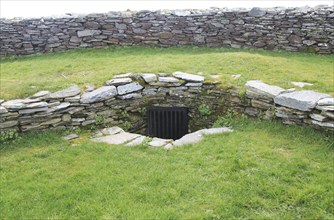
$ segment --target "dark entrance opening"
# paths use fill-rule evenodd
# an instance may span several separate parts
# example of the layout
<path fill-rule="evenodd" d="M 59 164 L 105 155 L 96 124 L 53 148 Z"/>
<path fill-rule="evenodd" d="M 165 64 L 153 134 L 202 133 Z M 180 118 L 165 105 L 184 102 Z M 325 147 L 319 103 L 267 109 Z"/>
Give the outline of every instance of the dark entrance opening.
<path fill-rule="evenodd" d="M 148 123 L 148 135 L 152 137 L 156 137 L 166 139 L 172 139 L 176 140 L 188 133 L 188 108 L 182 107 L 152 107 L 148 109 L 147 113 Z"/>

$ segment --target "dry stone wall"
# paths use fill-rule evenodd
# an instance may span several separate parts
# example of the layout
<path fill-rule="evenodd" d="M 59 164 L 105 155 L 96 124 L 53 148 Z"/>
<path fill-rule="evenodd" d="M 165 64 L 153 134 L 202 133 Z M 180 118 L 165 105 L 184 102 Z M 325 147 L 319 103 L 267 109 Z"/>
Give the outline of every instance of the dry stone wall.
<path fill-rule="evenodd" d="M 23 132 L 27 131 L 60 128 L 73 128 L 81 126 L 92 126 L 101 125 L 106 126 L 117 125 L 131 131 L 144 133 L 146 128 L 146 109 L 151 106 L 172 107 L 185 107 L 189 109 L 190 131 L 195 131 L 206 127 L 210 127 L 218 116 L 223 116 L 228 112 L 244 113 L 251 116 L 269 119 L 280 119 L 287 124 L 310 126 L 318 129 L 334 131 L 334 98 L 329 95 L 308 90 L 302 91 L 286 90 L 276 86 L 269 85 L 257 80 L 248 81 L 245 86 L 247 91 L 245 96 L 240 95 L 236 87 L 222 88 L 219 83 L 205 80 L 203 76 L 180 72 L 176 72 L 171 75 L 148 73 L 136 75 L 130 73 L 118 75 L 107 81 L 105 86 L 95 89 L 90 88 L 82 93 L 81 88 L 75 85 L 63 90 L 51 93 L 47 91 L 41 91 L 26 99 L 6 100 L 0 100 L 0 131 L 13 129 Z"/>
<path fill-rule="evenodd" d="M 272 50 L 305 51 L 328 54 L 333 53 L 334 37 L 334 7 L 300 8 L 271 8 L 267 9 L 255 8 L 250 10 L 242 9 L 230 10 L 226 9 L 192 10 L 124 12 L 112 12 L 104 14 L 91 14 L 83 16 L 70 15 L 62 18 L 49 18 L 14 20 L 0 20 L 0 43 L 1 49 L 0 56 L 23 55 L 66 50 L 77 48 L 98 48 L 113 45 L 129 46 L 134 45 L 155 45 L 163 47 L 186 45 L 217 47 L 246 48 L 260 48 Z"/>

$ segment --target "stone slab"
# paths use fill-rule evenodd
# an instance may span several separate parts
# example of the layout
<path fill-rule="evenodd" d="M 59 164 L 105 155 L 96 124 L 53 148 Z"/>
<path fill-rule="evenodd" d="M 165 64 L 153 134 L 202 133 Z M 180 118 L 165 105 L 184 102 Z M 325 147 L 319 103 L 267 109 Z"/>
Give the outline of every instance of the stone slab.
<path fill-rule="evenodd" d="M 91 139 L 90 140 L 94 142 L 101 142 L 116 145 L 123 144 L 131 141 L 141 136 L 142 135 L 136 134 L 134 134 L 126 132 L 120 132 L 122 133 L 117 133 L 119 134 L 105 136 Z"/>
<path fill-rule="evenodd" d="M 107 128 L 102 129 L 101 132 L 102 134 L 107 135 L 112 135 L 117 134 L 125 131 L 121 128 L 116 126 L 113 127 Z"/>
<path fill-rule="evenodd" d="M 168 139 L 163 139 L 154 137 L 148 144 L 150 147 L 163 147 L 168 144 L 172 142 L 174 140 Z"/>
<path fill-rule="evenodd" d="M 174 77 L 159 77 L 158 80 L 159 82 L 168 83 L 178 83 L 179 81 L 180 80 Z"/>
<path fill-rule="evenodd" d="M 273 98 L 285 91 L 283 88 L 276 86 L 269 85 L 259 80 L 249 80 L 245 85 L 246 89 L 251 91 L 254 94 L 259 97 L 269 98 Z"/>
<path fill-rule="evenodd" d="M 76 85 L 72 85 L 74 86 L 70 86 L 70 87 L 63 90 L 58 91 L 50 94 L 49 97 L 53 99 L 59 99 L 75 96 L 79 94 L 80 94 L 80 88 Z"/>
<path fill-rule="evenodd" d="M 195 132 L 193 133 L 187 134 L 183 136 L 183 137 L 179 139 L 174 141 L 173 144 L 175 146 L 181 146 L 185 145 L 192 144 L 200 142 L 203 138 L 203 136 L 201 132 Z"/>
<path fill-rule="evenodd" d="M 205 135 L 217 134 L 224 133 L 229 133 L 234 131 L 230 128 L 226 127 L 219 127 L 221 128 L 216 128 L 202 129 L 196 132 L 199 132 Z"/>
<path fill-rule="evenodd" d="M 310 90 L 306 90 L 304 91 L 297 91 L 289 93 L 284 93 L 274 98 L 274 102 L 279 105 L 302 111 L 309 111 L 314 108 L 319 100 L 325 98 L 330 97 L 330 96 L 326 94 L 320 93 Z"/>
<path fill-rule="evenodd" d="M 317 103 L 317 105 L 322 106 L 334 106 L 334 99 L 333 97 L 329 97 L 329 98 L 320 99 Z"/>
<path fill-rule="evenodd" d="M 8 112 L 8 111 L 5 107 L 1 106 L 0 107 L 0 114 L 3 114 Z"/>
<path fill-rule="evenodd" d="M 17 125 L 18 123 L 18 121 L 16 120 L 14 121 L 9 121 L 1 122 L 0 125 L 0 129 L 9 128 Z"/>
<path fill-rule="evenodd" d="M 41 107 L 43 108 L 39 108 L 23 109 L 19 110 L 19 114 L 32 114 L 38 112 L 43 112 L 48 110 L 48 107 Z"/>
<path fill-rule="evenodd" d="M 49 97 L 48 96 L 52 93 L 48 91 L 40 91 L 38 92 L 33 95 L 32 94 L 32 98 Z"/>
<path fill-rule="evenodd" d="M 111 98 L 117 95 L 117 91 L 115 86 L 103 86 L 91 92 L 84 93 L 81 97 L 80 102 L 85 104 L 97 102 L 103 101 Z"/>
<path fill-rule="evenodd" d="M 117 91 L 119 95 L 123 95 L 134 92 L 138 91 L 144 88 L 140 84 L 136 82 L 134 83 L 132 83 L 120 86 L 117 87 Z"/>
<path fill-rule="evenodd" d="M 112 85 L 115 86 L 124 85 L 132 82 L 132 79 L 130 78 L 115 78 L 117 79 L 113 79 L 106 81 L 106 85 L 110 85 L 108 86 Z"/>
<path fill-rule="evenodd" d="M 156 74 L 144 73 L 146 74 L 141 74 L 141 76 L 144 80 L 146 83 L 154 82 L 157 81 L 157 77 Z"/>
<path fill-rule="evenodd" d="M 122 96 L 119 96 L 117 97 L 123 100 L 132 99 L 137 99 L 142 98 L 142 97 L 141 93 L 129 93 L 131 94 L 127 94 Z"/>
<path fill-rule="evenodd" d="M 2 106 L 9 110 L 16 110 L 23 109 L 28 105 L 22 102 L 24 101 L 21 99 L 16 99 L 14 100 L 10 100 L 3 103 L 2 102 Z"/>
<path fill-rule="evenodd" d="M 126 146 L 130 146 L 129 147 L 141 145 L 144 141 L 146 137 L 145 136 L 141 136 L 137 138 L 126 144 Z"/>
<path fill-rule="evenodd" d="M 187 81 L 196 82 L 203 82 L 205 78 L 202 76 L 192 74 L 181 72 L 177 71 L 179 72 L 174 72 L 172 75 L 177 78 L 182 79 Z"/>

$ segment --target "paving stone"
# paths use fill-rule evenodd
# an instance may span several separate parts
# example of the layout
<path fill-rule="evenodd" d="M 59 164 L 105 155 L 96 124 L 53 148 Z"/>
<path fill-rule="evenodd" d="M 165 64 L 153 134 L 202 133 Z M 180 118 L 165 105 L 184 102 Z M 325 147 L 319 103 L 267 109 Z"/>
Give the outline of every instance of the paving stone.
<path fill-rule="evenodd" d="M 154 137 L 148 144 L 150 147 L 163 147 L 168 144 L 172 142 L 174 140 L 170 139 L 163 139 Z"/>
<path fill-rule="evenodd" d="M 145 136 L 141 136 L 137 138 L 126 144 L 126 146 L 131 146 L 129 147 L 141 145 L 144 141 L 146 138 Z"/>
<path fill-rule="evenodd" d="M 201 132 L 195 132 L 193 133 L 187 134 L 182 137 L 179 139 L 174 141 L 173 144 L 175 146 L 180 146 L 185 145 L 192 144 L 200 142 L 203 138 L 203 134 L 202 136 Z"/>
<path fill-rule="evenodd" d="M 313 90 L 306 90 L 304 91 L 298 91 L 289 93 L 285 93 L 278 96 L 274 98 L 274 102 L 277 104 L 302 111 L 309 111 L 314 108 L 319 100 L 325 98 L 330 97 L 329 95 L 312 91 Z"/>
<path fill-rule="evenodd" d="M 117 95 L 117 91 L 115 86 L 103 86 L 91 92 L 84 93 L 81 97 L 80 102 L 83 103 L 91 103 L 103 101 L 111 98 Z"/>
<path fill-rule="evenodd" d="M 116 126 L 113 127 L 107 128 L 102 129 L 101 132 L 102 134 L 107 135 L 112 135 L 117 134 L 125 131 L 121 128 Z"/>
<path fill-rule="evenodd" d="M 204 77 L 202 76 L 191 74 L 186 73 L 182 72 L 174 72 L 172 75 L 177 78 L 182 79 L 187 81 L 196 82 L 202 82 L 204 81 Z"/>
<path fill-rule="evenodd" d="M 131 141 L 141 136 L 142 135 L 136 134 L 134 134 L 126 132 L 120 132 L 122 133 L 117 133 L 119 134 L 105 136 L 91 139 L 91 141 L 96 142 L 103 142 L 105 143 L 117 145 L 126 143 Z"/>
<path fill-rule="evenodd" d="M 202 129 L 196 132 L 200 132 L 201 134 L 208 135 L 212 134 L 227 133 L 232 132 L 234 131 L 230 128 L 226 127 L 219 127 L 221 128 L 216 128 Z"/>

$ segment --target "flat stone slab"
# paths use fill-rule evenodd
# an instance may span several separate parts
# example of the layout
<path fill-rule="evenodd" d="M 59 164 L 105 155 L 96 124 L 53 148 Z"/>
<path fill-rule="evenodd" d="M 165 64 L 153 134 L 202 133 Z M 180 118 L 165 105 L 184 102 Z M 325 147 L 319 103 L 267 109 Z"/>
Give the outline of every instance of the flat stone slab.
<path fill-rule="evenodd" d="M 158 80 L 159 82 L 168 83 L 178 83 L 179 81 L 180 80 L 174 77 L 159 77 Z"/>
<path fill-rule="evenodd" d="M 163 139 L 154 137 L 148 144 L 150 147 L 163 147 L 168 144 L 172 142 L 174 140 L 168 139 Z"/>
<path fill-rule="evenodd" d="M 137 99 L 142 98 L 142 95 L 139 93 L 129 93 L 131 94 L 127 94 L 122 96 L 119 96 L 117 97 L 123 100 L 132 99 Z"/>
<path fill-rule="evenodd" d="M 205 135 L 217 134 L 222 133 L 227 133 L 232 132 L 234 131 L 230 128 L 226 127 L 219 127 L 221 128 L 216 128 L 202 129 L 196 132 L 199 132 Z"/>
<path fill-rule="evenodd" d="M 92 103 L 106 100 L 113 97 L 117 95 L 117 91 L 115 86 L 103 86 L 105 87 L 101 87 L 91 92 L 84 93 L 81 97 L 80 102 L 83 103 Z"/>
<path fill-rule="evenodd" d="M 70 106 L 71 103 L 67 102 L 63 102 L 59 104 L 59 105 L 51 107 L 52 108 L 48 109 L 48 112 L 52 112 L 61 110 L 65 109 Z"/>
<path fill-rule="evenodd" d="M 146 83 L 154 82 L 157 81 L 157 77 L 156 74 L 144 73 L 146 74 L 141 74 L 141 76 L 144 80 Z"/>
<path fill-rule="evenodd" d="M 142 87 L 139 83 L 131 83 L 129 84 L 128 84 L 120 86 L 117 87 L 117 91 L 119 95 L 122 95 L 138 91 L 142 89 L 143 89 L 143 85 Z"/>
<path fill-rule="evenodd" d="M 23 100 L 21 99 L 16 99 L 14 100 L 10 100 L 3 103 L 2 102 L 2 106 L 6 108 L 6 109 L 13 110 L 17 110 L 21 109 L 26 108 L 27 104 L 23 103 Z"/>
<path fill-rule="evenodd" d="M 76 85 L 74 85 L 70 87 L 63 90 L 52 93 L 49 96 L 49 98 L 55 99 L 59 99 L 75 96 L 79 94 L 80 94 L 80 88 Z"/>
<path fill-rule="evenodd" d="M 8 112 L 8 111 L 5 107 L 1 106 L 0 107 L 0 114 L 3 114 Z"/>
<path fill-rule="evenodd" d="M 137 138 L 126 144 L 126 146 L 132 147 L 133 146 L 137 146 L 143 143 L 146 137 L 145 136 L 141 136 Z"/>
<path fill-rule="evenodd" d="M 134 134 L 126 132 L 122 132 L 117 134 L 100 137 L 91 139 L 90 140 L 94 142 L 102 142 L 104 143 L 118 145 L 126 143 L 131 141 L 141 136 L 142 135 L 136 134 Z"/>
<path fill-rule="evenodd" d="M 68 135 L 62 138 L 65 140 L 70 140 L 75 139 L 79 137 L 77 134 L 72 134 Z"/>
<path fill-rule="evenodd" d="M 110 85 L 117 86 L 127 84 L 132 82 L 132 79 L 130 78 L 115 78 L 117 79 L 113 79 L 106 81 L 106 85 Z"/>
<path fill-rule="evenodd" d="M 282 88 L 281 87 L 269 85 L 259 80 L 249 80 L 245 85 L 246 89 L 249 90 L 257 96 L 259 97 L 272 98 L 274 98 L 286 90 Z"/>
<path fill-rule="evenodd" d="M 49 97 L 48 96 L 52 93 L 48 91 L 40 91 L 38 92 L 33 95 L 32 94 L 32 98 Z"/>
<path fill-rule="evenodd" d="M 334 99 L 333 97 L 329 97 L 329 98 L 320 99 L 317 103 L 317 105 L 322 106 L 334 106 Z"/>
<path fill-rule="evenodd" d="M 0 125 L 0 129 L 9 128 L 17 125 L 18 123 L 18 121 L 16 120 L 14 121 L 9 121 L 1 122 Z"/>
<path fill-rule="evenodd" d="M 179 72 L 174 72 L 172 75 L 177 78 L 182 79 L 187 81 L 196 82 L 203 82 L 205 78 L 202 76 L 192 74 L 181 72 L 177 71 Z"/>
<path fill-rule="evenodd" d="M 187 134 L 183 136 L 183 137 L 179 139 L 174 141 L 173 144 L 175 146 L 180 146 L 185 145 L 192 144 L 200 142 L 203 138 L 203 136 L 201 132 L 195 132 L 193 133 Z"/>
<path fill-rule="evenodd" d="M 97 35 L 101 33 L 101 31 L 99 30 L 81 30 L 83 31 L 78 31 L 77 33 L 78 37 L 83 37 Z"/>
<path fill-rule="evenodd" d="M 315 92 L 311 90 L 306 90 L 304 91 L 299 91 L 288 93 L 284 93 L 274 98 L 274 102 L 279 105 L 302 111 L 309 111 L 314 108 L 319 100 L 321 99 L 331 97 L 327 94 L 326 94 Z"/>
<path fill-rule="evenodd" d="M 110 128 L 105 128 L 101 130 L 101 133 L 105 135 L 112 135 L 124 132 L 124 130 L 122 128 L 115 126 Z"/>

